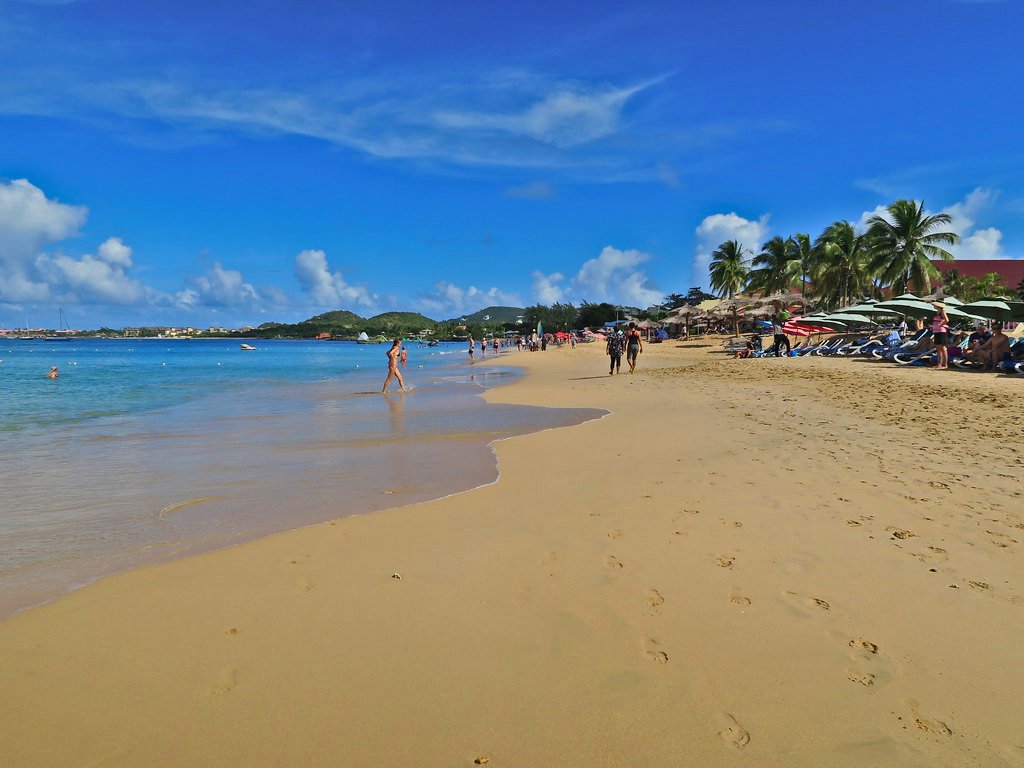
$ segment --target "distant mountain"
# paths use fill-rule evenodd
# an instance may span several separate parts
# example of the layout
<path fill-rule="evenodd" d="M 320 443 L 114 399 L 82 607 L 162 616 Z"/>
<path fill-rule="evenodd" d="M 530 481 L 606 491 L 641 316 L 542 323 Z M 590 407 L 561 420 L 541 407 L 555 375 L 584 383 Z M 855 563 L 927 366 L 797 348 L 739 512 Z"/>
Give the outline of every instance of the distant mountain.
<path fill-rule="evenodd" d="M 451 319 L 454 321 L 461 321 L 464 317 L 466 322 L 471 323 L 491 323 L 496 324 L 515 323 L 525 312 L 524 308 L 505 306 L 491 306 L 473 313 Z"/>
<path fill-rule="evenodd" d="M 345 310 L 335 310 L 326 312 L 303 321 L 299 324 L 305 325 L 341 326 L 345 327 L 357 325 L 364 322 L 364 318 L 349 311 Z"/>
<path fill-rule="evenodd" d="M 368 319 L 368 323 L 381 326 L 399 326 L 406 327 L 418 326 L 422 329 L 435 329 L 440 323 L 421 314 L 413 312 L 403 312 L 393 311 L 379 314 Z"/>

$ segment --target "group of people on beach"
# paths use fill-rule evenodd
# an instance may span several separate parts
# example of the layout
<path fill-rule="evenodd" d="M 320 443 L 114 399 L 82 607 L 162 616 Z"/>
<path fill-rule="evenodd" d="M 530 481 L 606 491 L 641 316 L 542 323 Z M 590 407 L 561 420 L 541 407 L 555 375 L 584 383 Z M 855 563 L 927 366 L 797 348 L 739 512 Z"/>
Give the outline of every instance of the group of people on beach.
<path fill-rule="evenodd" d="M 913 321 L 914 327 L 910 327 L 904 317 L 897 326 L 870 337 L 867 341 L 894 351 L 902 349 L 915 354 L 924 364 L 934 356 L 934 370 L 948 370 L 952 358 L 958 367 L 994 371 L 1008 364 L 1012 366 L 1024 358 L 1024 341 L 1015 341 L 1004 332 L 1004 323 L 979 321 L 971 333 L 954 331 L 944 302 L 936 301 L 931 304 L 936 312 L 929 322 L 920 317 Z M 761 351 L 760 334 L 755 334 L 740 348 L 735 350 L 734 357 L 743 358 L 771 355 L 780 356 L 798 355 L 812 348 L 806 343 L 801 347 L 791 348 L 789 340 L 783 329 L 785 321 L 779 314 L 772 318 L 773 346 L 765 352 Z"/>

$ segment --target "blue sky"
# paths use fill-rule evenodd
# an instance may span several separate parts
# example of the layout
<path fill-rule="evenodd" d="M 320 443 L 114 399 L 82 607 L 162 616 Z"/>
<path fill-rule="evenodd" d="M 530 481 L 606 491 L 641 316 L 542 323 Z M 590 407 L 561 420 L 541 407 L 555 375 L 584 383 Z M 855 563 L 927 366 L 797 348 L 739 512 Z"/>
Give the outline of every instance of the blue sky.
<path fill-rule="evenodd" d="M 491 304 L 586 299 L 646 306 L 662 295 L 706 284 L 707 253 L 730 236 L 753 248 L 772 235 L 819 231 L 834 219 L 856 220 L 901 196 L 953 213 L 964 258 L 1024 258 L 1024 165 L 1020 2 L 664 2 L 254 2 L 0 1 L 0 324 L 54 325 L 57 305 L 80 327 L 149 323 L 234 325 L 296 319 L 339 306 L 365 314 L 401 308 L 447 318 Z"/>

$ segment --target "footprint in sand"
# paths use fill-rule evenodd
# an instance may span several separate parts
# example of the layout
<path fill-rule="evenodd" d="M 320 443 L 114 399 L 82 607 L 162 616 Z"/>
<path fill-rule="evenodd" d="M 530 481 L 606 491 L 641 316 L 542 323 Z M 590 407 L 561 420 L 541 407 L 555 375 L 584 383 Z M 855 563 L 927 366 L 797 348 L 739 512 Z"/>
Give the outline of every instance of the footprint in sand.
<path fill-rule="evenodd" d="M 862 638 L 850 639 L 848 645 L 855 650 L 858 654 L 877 655 L 879 649 L 878 645 Z"/>
<path fill-rule="evenodd" d="M 797 593 L 787 591 L 782 594 L 787 603 L 798 609 L 811 609 L 818 611 L 830 612 L 831 607 L 830 603 L 824 599 L 801 595 Z M 806 615 L 806 611 L 800 610 L 800 612 Z"/>
<path fill-rule="evenodd" d="M 991 586 L 986 582 L 971 580 L 969 580 L 968 583 L 971 587 L 979 591 L 986 591 L 991 589 Z"/>
<path fill-rule="evenodd" d="M 940 736 L 951 736 L 953 733 L 952 729 L 944 722 L 936 718 L 930 718 L 922 716 L 920 712 L 920 706 L 918 702 L 914 700 L 908 700 L 908 705 L 911 711 L 913 721 L 915 725 L 919 730 L 932 734 Z"/>
<path fill-rule="evenodd" d="M 857 683 L 866 687 L 871 687 L 874 685 L 875 677 L 873 674 L 867 673 L 861 673 L 850 670 L 847 670 L 847 677 L 849 681 Z"/>
<path fill-rule="evenodd" d="M 233 669 L 228 669 L 221 674 L 218 681 L 211 686 L 210 693 L 217 695 L 222 695 L 227 693 L 233 689 L 237 683 L 237 672 Z"/>
<path fill-rule="evenodd" d="M 620 538 L 624 535 L 621 530 L 616 529 L 608 532 L 607 537 L 611 540 L 615 540 Z"/>
<path fill-rule="evenodd" d="M 847 520 L 847 525 L 851 527 L 858 527 L 862 525 L 862 522 L 856 520 L 850 519 L 852 520 Z"/>
<path fill-rule="evenodd" d="M 665 600 L 658 590 L 652 588 L 645 600 L 646 606 L 645 613 L 648 615 L 657 616 L 661 615 L 661 611 Z"/>
<path fill-rule="evenodd" d="M 917 534 L 911 531 L 892 526 L 888 526 L 885 530 L 890 533 L 892 538 L 897 539 L 904 540 L 917 537 Z"/>
<path fill-rule="evenodd" d="M 736 748 L 743 748 L 749 744 L 751 738 L 749 732 L 743 728 L 731 714 L 722 712 L 718 716 L 718 724 L 721 729 L 718 734 L 725 742 Z"/>
<path fill-rule="evenodd" d="M 730 602 L 742 606 L 747 606 L 751 605 L 751 600 L 741 594 L 737 588 L 733 588 L 730 594 Z"/>
<path fill-rule="evenodd" d="M 232 627 L 224 631 L 224 635 L 233 636 L 238 635 L 241 631 L 236 628 Z"/>
<path fill-rule="evenodd" d="M 301 592 L 308 592 L 314 589 L 313 583 L 307 579 L 301 582 L 300 586 Z"/>
<path fill-rule="evenodd" d="M 608 555 L 605 561 L 607 567 L 614 568 L 623 568 L 624 566 L 616 557 L 612 555 Z"/>
<path fill-rule="evenodd" d="M 663 665 L 668 663 L 669 659 L 668 655 L 664 651 L 660 650 L 658 641 L 654 638 L 648 638 L 644 643 L 644 649 L 647 657 L 653 661 Z"/>
<path fill-rule="evenodd" d="M 731 568 L 735 560 L 734 556 L 726 556 L 717 556 L 715 560 L 717 566 L 724 568 Z"/>

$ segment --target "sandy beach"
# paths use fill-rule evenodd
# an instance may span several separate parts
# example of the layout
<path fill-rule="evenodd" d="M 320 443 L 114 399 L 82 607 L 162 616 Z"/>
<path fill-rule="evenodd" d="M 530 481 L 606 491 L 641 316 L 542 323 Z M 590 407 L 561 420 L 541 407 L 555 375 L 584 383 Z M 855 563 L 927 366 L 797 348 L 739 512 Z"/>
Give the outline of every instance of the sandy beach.
<path fill-rule="evenodd" d="M 417 768 L 532 766 L 1024 766 L 1024 599 L 1021 382 L 1003 377 L 823 358 L 731 360 L 717 353 L 717 341 L 648 345 L 636 375 L 610 377 L 599 345 L 503 356 L 503 363 L 528 368 L 526 378 L 486 394 L 494 402 L 602 408 L 610 415 L 581 425 L 518 437 L 497 443 L 499 482 L 453 497 L 332 522 L 116 576 L 0 623 L 0 753 L 4 766 L 394 766 Z"/>

